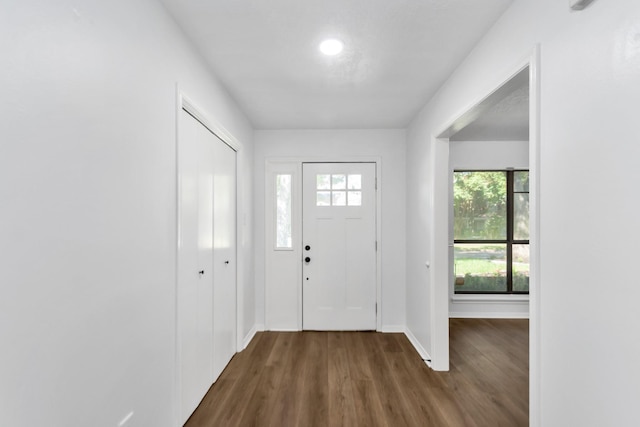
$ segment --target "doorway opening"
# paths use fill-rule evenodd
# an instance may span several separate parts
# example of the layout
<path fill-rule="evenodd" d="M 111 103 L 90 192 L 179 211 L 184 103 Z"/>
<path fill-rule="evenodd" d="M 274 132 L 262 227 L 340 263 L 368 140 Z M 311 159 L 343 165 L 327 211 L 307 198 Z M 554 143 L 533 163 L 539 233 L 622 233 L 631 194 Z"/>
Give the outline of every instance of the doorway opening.
<path fill-rule="evenodd" d="M 432 141 L 434 200 L 449 200 L 450 203 L 433 205 L 433 245 L 431 301 L 432 367 L 436 370 L 449 370 L 449 320 L 452 306 L 466 304 L 489 304 L 504 305 L 504 298 L 511 298 L 510 304 L 520 305 L 521 315 L 505 314 L 504 317 L 529 317 L 529 352 L 530 356 L 529 385 L 529 408 L 533 419 L 538 407 L 539 397 L 539 342 L 538 329 L 540 309 L 537 296 L 540 291 L 539 273 L 539 117 L 539 52 L 537 47 L 531 55 L 489 91 L 487 95 L 459 116 L 443 125 L 442 130 Z M 480 167 L 476 165 L 452 164 L 461 161 L 476 161 L 484 154 L 480 144 L 472 146 L 480 140 L 498 140 L 496 146 L 507 147 L 505 139 L 512 140 L 522 139 L 526 137 L 525 153 L 528 157 L 529 183 L 529 295 L 472 295 L 455 295 L 455 276 L 453 272 L 454 248 L 452 186 L 454 168 L 480 169 L 495 169 L 496 167 Z M 496 125 L 503 121 L 501 131 L 511 135 L 507 138 L 496 136 Z M 515 169 L 520 165 L 507 164 L 499 165 L 502 170 Z M 509 128 L 509 120 L 513 123 L 523 119 L 525 124 Z M 456 144 L 465 149 L 453 151 Z M 469 312 L 467 317 L 481 314 Z M 516 101 L 522 103 L 518 107 Z"/>

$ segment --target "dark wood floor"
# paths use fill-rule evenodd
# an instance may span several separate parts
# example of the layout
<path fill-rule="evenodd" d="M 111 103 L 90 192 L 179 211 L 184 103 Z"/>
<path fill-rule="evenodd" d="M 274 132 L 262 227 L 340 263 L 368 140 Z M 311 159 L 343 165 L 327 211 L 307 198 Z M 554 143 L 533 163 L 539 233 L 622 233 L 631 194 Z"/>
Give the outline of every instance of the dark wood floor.
<path fill-rule="evenodd" d="M 370 332 L 308 332 L 288 333 L 266 332 L 257 334 L 247 349 L 236 355 L 186 424 L 190 427 L 211 426 L 461 426 L 528 426 L 528 320 L 451 319 L 450 324 L 450 344 L 451 368 L 450 372 L 435 372 L 427 367 L 403 334 L 386 334 Z"/>

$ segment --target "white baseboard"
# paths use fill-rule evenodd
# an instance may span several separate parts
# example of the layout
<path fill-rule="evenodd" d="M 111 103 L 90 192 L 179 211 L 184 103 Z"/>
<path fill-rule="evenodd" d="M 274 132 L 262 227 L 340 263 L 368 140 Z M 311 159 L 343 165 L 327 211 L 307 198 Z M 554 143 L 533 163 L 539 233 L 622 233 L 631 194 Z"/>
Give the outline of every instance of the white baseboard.
<path fill-rule="evenodd" d="M 401 325 L 383 325 L 380 330 L 380 332 L 385 333 L 404 333 L 406 329 L 405 326 Z"/>
<path fill-rule="evenodd" d="M 269 331 L 276 332 L 301 332 L 301 330 L 296 328 L 271 328 L 273 329 L 268 329 Z"/>
<path fill-rule="evenodd" d="M 247 348 L 249 344 L 255 336 L 258 331 L 258 325 L 254 325 L 253 327 L 244 338 L 242 344 L 242 350 L 246 349 Z"/>
<path fill-rule="evenodd" d="M 470 318 L 503 319 L 529 319 L 529 312 L 450 312 L 449 317 L 452 318 Z"/>
<path fill-rule="evenodd" d="M 420 356 L 431 369 L 431 357 L 428 353 L 413 334 L 409 328 L 405 328 L 404 332 L 407 337 Z"/>

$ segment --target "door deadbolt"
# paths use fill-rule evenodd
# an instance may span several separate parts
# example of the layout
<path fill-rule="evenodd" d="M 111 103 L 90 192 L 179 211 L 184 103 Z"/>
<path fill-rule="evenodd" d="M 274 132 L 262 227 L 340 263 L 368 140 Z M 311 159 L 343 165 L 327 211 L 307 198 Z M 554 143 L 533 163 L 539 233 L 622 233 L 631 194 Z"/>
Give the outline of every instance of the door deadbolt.
<path fill-rule="evenodd" d="M 306 251 L 309 251 L 311 247 L 308 245 L 306 245 L 305 248 Z"/>
<path fill-rule="evenodd" d="M 309 263 L 311 260 L 311 258 L 309 257 L 307 257 L 304 259 L 306 263 Z"/>

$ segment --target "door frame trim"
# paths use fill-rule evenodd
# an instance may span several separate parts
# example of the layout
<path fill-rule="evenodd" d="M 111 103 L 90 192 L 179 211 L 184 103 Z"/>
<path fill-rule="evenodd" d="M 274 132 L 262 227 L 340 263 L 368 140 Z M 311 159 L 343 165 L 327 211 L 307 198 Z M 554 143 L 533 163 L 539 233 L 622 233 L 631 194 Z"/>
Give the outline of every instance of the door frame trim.
<path fill-rule="evenodd" d="M 377 306 L 376 321 L 376 331 L 382 331 L 382 315 L 384 308 L 384 303 L 382 299 L 382 291 L 381 256 L 384 246 L 381 227 L 382 219 L 382 188 L 383 178 L 382 158 L 378 156 L 346 156 L 338 159 L 328 156 L 296 156 L 292 157 L 269 157 L 265 159 L 265 212 L 268 212 L 274 202 L 268 198 L 271 193 L 269 178 L 270 174 L 277 165 L 284 166 L 294 169 L 298 175 L 295 179 L 298 184 L 294 196 L 294 211 L 301 213 L 294 216 L 294 229 L 302 230 L 302 163 L 374 163 L 376 167 L 376 175 L 378 182 L 376 193 L 376 239 L 378 243 L 378 249 L 376 253 L 376 302 Z M 298 301 L 296 325 L 296 330 L 302 331 L 302 308 L 303 304 L 301 288 L 302 284 L 302 274 L 301 263 L 296 263 L 298 281 L 296 287 L 298 291 Z M 271 228 L 269 221 L 270 215 L 265 215 L 265 229 L 264 244 L 266 261 L 268 251 L 273 250 L 273 237 L 270 232 Z M 264 301 L 265 313 L 265 327 L 269 327 L 269 319 L 268 302 L 270 294 L 269 278 L 267 274 L 265 261 Z M 297 259 L 301 259 L 302 234 L 294 242 L 294 249 Z"/>
<path fill-rule="evenodd" d="M 175 135 L 175 144 L 174 149 L 175 161 L 174 165 L 175 169 L 175 221 L 174 292 L 174 376 L 174 387 L 172 399 L 174 403 L 173 414 L 176 425 L 181 425 L 180 414 L 180 400 L 182 396 L 181 383 L 181 366 L 179 314 L 178 292 L 179 280 L 178 260 L 179 256 L 181 211 L 179 203 L 180 197 L 180 178 L 179 159 L 180 133 L 182 121 L 181 114 L 183 110 L 192 116 L 219 139 L 235 151 L 236 175 L 236 195 L 235 199 L 236 209 L 235 234 L 236 242 L 235 266 L 236 272 L 235 279 L 236 293 L 236 318 L 235 345 L 236 353 L 243 349 L 243 339 L 242 335 L 243 325 L 243 287 L 239 285 L 243 282 L 243 272 L 244 261 L 240 256 L 240 245 L 242 229 L 241 214 L 240 198 L 243 182 L 238 155 L 243 149 L 242 143 L 230 132 L 208 114 L 200 107 L 181 89 L 180 84 L 176 82 Z"/>

